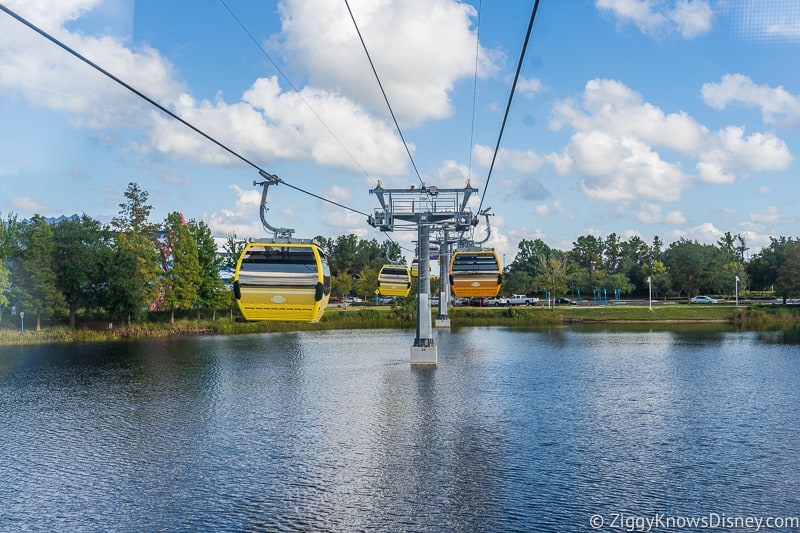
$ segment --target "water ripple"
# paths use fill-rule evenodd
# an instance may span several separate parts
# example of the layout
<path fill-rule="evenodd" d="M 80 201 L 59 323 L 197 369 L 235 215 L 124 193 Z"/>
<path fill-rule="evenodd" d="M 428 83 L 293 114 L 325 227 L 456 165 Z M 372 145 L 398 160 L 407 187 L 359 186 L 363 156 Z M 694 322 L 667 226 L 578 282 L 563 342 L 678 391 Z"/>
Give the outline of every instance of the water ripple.
<path fill-rule="evenodd" d="M 719 331 L 635 331 L 571 328 L 537 330 L 471 328 L 437 334 L 440 363 L 437 369 L 410 368 L 408 331 L 319 332 L 156 340 L 109 344 L 15 348 L 0 355 L 0 530 L 239 531 L 584 531 L 590 514 L 667 512 L 790 515 L 796 512 L 800 490 L 800 464 L 795 447 L 800 438 L 800 363 L 795 346 L 754 334 Z"/>

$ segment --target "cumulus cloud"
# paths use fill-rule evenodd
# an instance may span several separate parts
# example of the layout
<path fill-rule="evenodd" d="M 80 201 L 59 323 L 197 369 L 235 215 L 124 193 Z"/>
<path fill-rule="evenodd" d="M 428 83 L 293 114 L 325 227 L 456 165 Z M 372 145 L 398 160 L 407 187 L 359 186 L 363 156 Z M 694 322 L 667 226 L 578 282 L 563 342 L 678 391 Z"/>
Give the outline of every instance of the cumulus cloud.
<path fill-rule="evenodd" d="M 638 198 L 677 201 L 687 181 L 678 165 L 662 160 L 657 152 L 639 139 L 628 136 L 616 136 L 600 131 L 576 132 L 562 153 L 552 157 L 553 165 L 560 174 L 576 174 L 582 176 L 580 184 L 581 191 L 590 198 L 608 201 L 633 200 Z"/>
<path fill-rule="evenodd" d="M 758 85 L 748 77 L 741 74 L 726 74 L 718 83 L 705 83 L 702 88 L 702 96 L 706 104 L 715 109 L 724 110 L 728 107 L 738 105 L 760 109 L 764 122 L 768 124 L 783 125 L 797 124 L 800 120 L 800 97 L 791 93 L 781 86 L 774 88 L 764 84 Z"/>
<path fill-rule="evenodd" d="M 623 201 L 642 200 L 666 202 L 679 200 L 683 191 L 697 180 L 709 183 L 731 183 L 752 173 L 787 169 L 793 159 L 786 143 L 771 132 L 746 135 L 743 127 L 730 126 L 713 133 L 684 112 L 667 113 L 647 102 L 637 93 L 618 81 L 610 80 L 592 80 L 587 83 L 581 99 L 567 99 L 557 102 L 554 107 L 550 125 L 552 129 L 571 128 L 575 130 L 562 152 L 550 154 L 546 157 L 559 175 L 580 175 L 580 189 L 587 197 L 607 201 Z M 696 175 L 687 174 L 684 167 L 690 168 L 693 163 L 697 171 Z"/>
<path fill-rule="evenodd" d="M 521 76 L 517 83 L 516 91 L 527 96 L 534 96 L 544 90 L 544 86 L 540 79 L 535 78 L 529 79 Z"/>
<path fill-rule="evenodd" d="M 133 49 L 126 45 L 125 36 L 92 36 L 70 31 L 67 24 L 99 6 L 99 0 L 53 2 L 13 0 L 8 6 L 51 32 L 68 45 L 238 153 L 261 162 L 309 160 L 330 167 L 392 175 L 407 173 L 407 154 L 387 114 L 377 86 L 364 80 L 374 80 L 344 6 L 324 1 L 286 0 L 280 4 L 284 33 L 282 52 L 295 64 L 307 69 L 311 84 L 297 92 L 283 90 L 275 77 L 258 79 L 235 101 L 197 99 L 189 93 L 172 64 L 156 50 L 145 45 Z M 20 24 L 10 24 L 0 34 L 0 51 L 5 59 L 0 66 L 0 90 L 20 95 L 35 104 L 69 113 L 76 125 L 89 128 L 145 127 L 146 133 L 136 141 L 138 151 L 156 150 L 168 156 L 215 164 L 240 163 L 222 148 L 209 148 L 208 140 L 161 113 L 114 82 L 64 52 Z M 354 4 L 354 15 L 364 23 L 365 37 L 397 116 L 406 124 L 417 124 L 453 114 L 449 96 L 457 80 L 474 76 L 477 33 L 472 23 L 477 14 L 471 5 L 450 0 L 416 0 L 389 4 Z M 488 76 L 497 71 L 498 53 L 478 47 L 479 76 Z M 302 16 L 310 10 L 315 16 Z M 425 53 L 437 48 L 438 54 Z"/>
<path fill-rule="evenodd" d="M 684 238 L 697 241 L 704 244 L 715 244 L 721 236 L 723 236 L 724 232 L 717 228 L 710 221 L 696 226 L 688 228 L 677 229 L 671 232 L 671 235 L 674 240 Z"/>
<path fill-rule="evenodd" d="M 234 232 L 240 239 L 253 238 L 263 236 L 265 232 L 258 215 L 261 202 L 261 191 L 254 189 L 242 189 L 236 184 L 228 186 L 235 194 L 235 207 L 231 209 L 224 209 L 203 217 L 207 222 L 212 233 L 218 236 L 224 236 Z"/>
<path fill-rule="evenodd" d="M 522 172 L 528 173 L 537 171 L 545 161 L 544 157 L 532 150 L 520 150 L 500 148 L 495 161 L 494 170 L 506 167 Z M 483 145 L 474 145 L 472 153 L 475 164 L 486 168 L 490 167 L 495 148 Z"/>
<path fill-rule="evenodd" d="M 639 208 L 633 211 L 634 218 L 640 222 L 647 224 L 658 224 L 681 225 L 686 223 L 687 219 L 681 211 L 675 210 L 664 213 L 663 205 L 654 203 L 642 203 Z"/>
<path fill-rule="evenodd" d="M 789 166 L 793 159 L 786 143 L 771 133 L 755 133 L 747 137 L 744 136 L 744 128 L 740 127 L 730 126 L 716 133 L 713 137 L 713 148 L 700 154 L 700 161 L 697 166 L 701 180 L 711 183 L 734 183 L 737 175 L 748 175 L 754 172 L 761 172 L 773 170 L 785 170 Z"/>
<path fill-rule="evenodd" d="M 617 20 L 619 24 L 634 24 L 644 35 L 657 36 L 677 32 L 681 37 L 689 39 L 708 33 L 711 29 L 714 12 L 708 0 L 682 0 L 663 2 L 654 2 L 650 0 L 596 0 L 595 4 L 598 9 L 609 14 Z"/>
<path fill-rule="evenodd" d="M 477 33 L 471 22 L 478 15 L 471 5 L 451 0 L 408 0 L 403 2 L 352 2 L 351 9 L 381 82 L 401 126 L 414 126 L 431 119 L 448 117 L 454 112 L 449 96 L 457 79 L 474 77 Z M 386 114 L 387 108 L 346 6 L 342 3 L 319 0 L 285 0 L 280 3 L 284 47 L 291 60 L 308 66 L 311 84 L 319 87 L 336 88 L 353 101 L 366 102 L 371 109 Z M 496 72 L 496 55 L 478 46 L 479 75 L 485 76 Z"/>
<path fill-rule="evenodd" d="M 782 213 L 778 207 L 774 206 L 770 206 L 764 211 L 760 213 L 750 213 L 749 220 L 756 224 L 764 226 L 778 225 L 779 224 L 784 225 L 795 224 L 797 220 L 795 216 Z"/>

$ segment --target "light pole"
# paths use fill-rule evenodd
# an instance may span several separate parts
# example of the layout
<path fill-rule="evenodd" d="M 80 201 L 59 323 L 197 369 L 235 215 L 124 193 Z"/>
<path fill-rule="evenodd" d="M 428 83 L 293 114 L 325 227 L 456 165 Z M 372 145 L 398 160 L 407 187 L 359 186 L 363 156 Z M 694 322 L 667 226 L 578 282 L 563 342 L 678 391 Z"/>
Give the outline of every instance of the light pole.
<path fill-rule="evenodd" d="M 740 279 L 738 275 L 735 277 L 735 281 L 736 303 L 736 307 L 740 306 L 739 305 L 739 293 L 738 286 Z"/>
<path fill-rule="evenodd" d="M 649 285 L 649 310 L 652 311 L 652 274 L 650 277 L 649 275 L 647 280 Z"/>

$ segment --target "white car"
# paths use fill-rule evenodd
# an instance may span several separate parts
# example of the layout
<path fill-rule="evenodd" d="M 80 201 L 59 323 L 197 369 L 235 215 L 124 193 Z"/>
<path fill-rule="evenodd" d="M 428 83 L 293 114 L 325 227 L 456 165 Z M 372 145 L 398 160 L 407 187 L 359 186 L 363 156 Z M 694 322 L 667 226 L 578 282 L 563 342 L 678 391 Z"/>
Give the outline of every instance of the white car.
<path fill-rule="evenodd" d="M 700 295 L 693 297 L 691 300 L 692 303 L 699 303 L 714 304 L 718 302 L 717 300 L 705 295 Z"/>

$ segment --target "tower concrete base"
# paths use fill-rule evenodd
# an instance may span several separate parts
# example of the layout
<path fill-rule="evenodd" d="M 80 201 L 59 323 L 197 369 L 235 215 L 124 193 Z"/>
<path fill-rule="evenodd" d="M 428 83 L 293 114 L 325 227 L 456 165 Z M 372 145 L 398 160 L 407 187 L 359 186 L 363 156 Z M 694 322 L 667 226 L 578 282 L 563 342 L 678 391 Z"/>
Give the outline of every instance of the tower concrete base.
<path fill-rule="evenodd" d="M 438 328 L 449 328 L 451 327 L 450 320 L 449 318 L 437 318 L 436 317 L 434 326 Z"/>
<path fill-rule="evenodd" d="M 411 346 L 411 365 L 438 365 L 437 349 L 437 345 L 431 345 L 429 346 Z"/>

